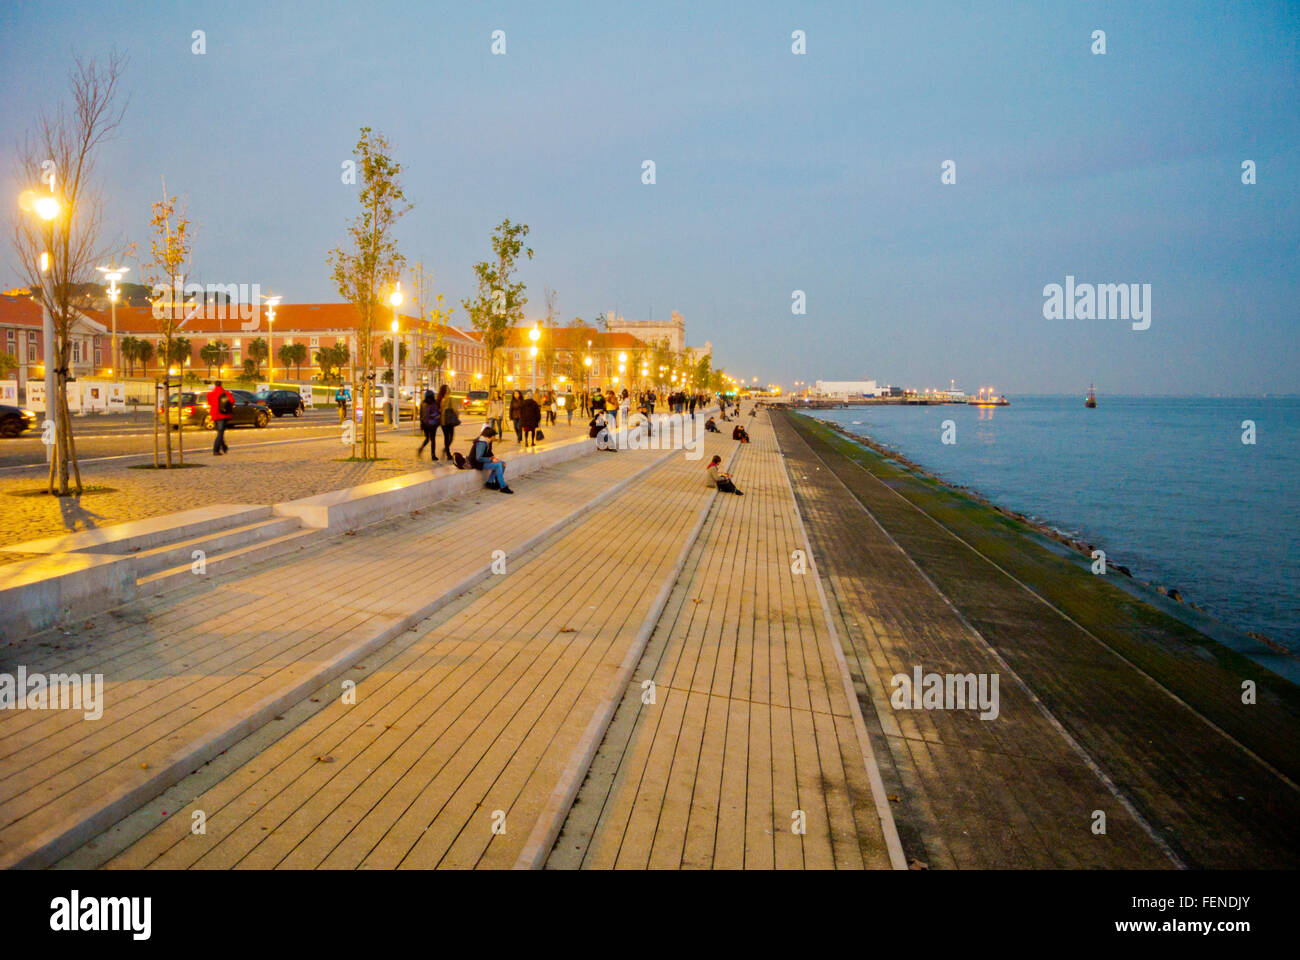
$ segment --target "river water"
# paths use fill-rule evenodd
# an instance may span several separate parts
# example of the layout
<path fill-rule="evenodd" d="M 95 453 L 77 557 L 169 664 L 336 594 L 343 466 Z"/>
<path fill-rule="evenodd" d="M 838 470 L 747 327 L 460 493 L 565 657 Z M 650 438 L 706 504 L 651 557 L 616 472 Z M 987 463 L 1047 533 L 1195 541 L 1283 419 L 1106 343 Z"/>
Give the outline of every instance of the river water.
<path fill-rule="evenodd" d="M 1175 398 L 1101 397 L 1097 409 L 1085 409 L 1082 396 L 1013 398 L 1010 407 L 983 409 L 962 405 L 857 407 L 809 412 L 891 447 L 950 482 L 970 487 L 994 502 L 1034 518 L 1106 551 L 1108 561 L 1127 565 L 1137 578 L 1179 589 L 1183 596 L 1234 627 L 1264 634 L 1300 651 L 1300 398 Z M 1242 443 L 1246 420 L 1254 422 L 1255 443 Z M 945 421 L 952 421 L 954 443 L 943 443 Z"/>

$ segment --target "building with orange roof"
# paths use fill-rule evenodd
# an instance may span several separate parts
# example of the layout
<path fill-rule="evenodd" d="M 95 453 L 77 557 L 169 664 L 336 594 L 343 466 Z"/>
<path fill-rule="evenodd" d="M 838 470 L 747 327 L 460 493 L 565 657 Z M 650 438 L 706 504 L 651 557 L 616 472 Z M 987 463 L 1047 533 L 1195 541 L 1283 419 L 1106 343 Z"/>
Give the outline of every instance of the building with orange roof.
<path fill-rule="evenodd" d="M 346 303 L 280 304 L 274 310 L 274 321 L 264 305 L 211 304 L 186 306 L 187 316 L 177 325 L 175 336 L 189 339 L 190 354 L 185 366 L 200 377 L 241 374 L 251 342 L 260 338 L 268 343 L 269 363 L 278 378 L 320 379 L 317 351 L 341 343 L 347 346 L 350 359 L 358 356 L 355 306 Z M 454 390 L 464 390 L 486 378 L 486 352 L 479 338 L 455 326 L 423 323 L 402 313 L 400 335 L 407 347 L 401 378 L 404 385 L 429 376 L 421 361 L 440 337 L 448 355 L 437 380 L 447 380 Z M 20 388 L 24 388 L 28 377 L 43 377 L 44 348 L 41 337 L 41 307 L 29 297 L 0 295 L 0 348 L 17 359 Z M 72 376 L 111 376 L 111 318 L 108 310 L 82 309 L 73 328 Z M 122 372 L 137 377 L 155 377 L 165 373 L 161 331 L 150 307 L 117 306 L 116 325 L 119 341 L 128 336 L 147 341 L 154 347 L 153 359 Z M 282 346 L 299 343 L 308 346 L 308 363 L 286 371 L 277 356 Z M 390 312 L 385 308 L 372 339 L 372 355 L 381 372 L 385 368 L 381 358 L 382 343 L 389 338 Z M 203 347 L 218 341 L 229 349 L 229 360 L 221 369 L 209 368 L 200 353 Z M 268 364 L 262 364 L 262 375 L 269 375 Z"/>

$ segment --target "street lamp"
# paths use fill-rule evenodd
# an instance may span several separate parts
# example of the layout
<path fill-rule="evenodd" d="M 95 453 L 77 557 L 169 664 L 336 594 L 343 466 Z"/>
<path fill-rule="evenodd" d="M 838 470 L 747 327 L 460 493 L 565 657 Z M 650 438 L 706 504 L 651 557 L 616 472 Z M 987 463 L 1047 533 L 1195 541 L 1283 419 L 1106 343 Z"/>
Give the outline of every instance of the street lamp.
<path fill-rule="evenodd" d="M 19 204 L 22 209 L 32 212 L 45 223 L 47 249 L 40 255 L 40 271 L 43 275 L 52 269 L 52 258 L 54 247 L 54 221 L 62 212 L 61 205 L 51 186 L 51 194 L 38 196 L 34 191 L 24 191 L 19 197 Z M 49 294 L 42 279 L 41 301 L 42 305 L 43 371 L 46 420 L 55 423 L 55 438 L 57 442 L 57 417 L 50 417 L 55 391 L 55 366 L 53 356 L 54 329 Z M 45 444 L 46 461 L 51 460 L 53 453 L 53 444 Z"/>
<path fill-rule="evenodd" d="M 389 297 L 389 301 L 393 308 L 393 319 L 391 325 L 392 335 L 392 358 L 391 363 L 393 387 L 393 403 L 385 406 L 386 416 L 392 415 L 392 426 L 396 427 L 400 421 L 400 378 L 398 332 L 400 327 L 399 318 L 399 309 L 404 300 L 399 279 Z"/>
<path fill-rule="evenodd" d="M 283 298 L 279 295 L 263 295 L 263 299 L 266 301 L 268 330 L 267 346 L 268 356 L 268 388 L 273 387 L 274 373 L 273 327 L 275 312 L 275 308 Z"/>
<path fill-rule="evenodd" d="M 591 355 L 584 356 L 585 378 L 585 389 L 589 395 L 590 390 L 590 372 L 593 361 Z M 588 345 L 590 346 L 590 341 L 588 341 Z"/>
<path fill-rule="evenodd" d="M 112 320 L 110 358 L 110 373 L 120 367 L 118 352 L 118 342 L 116 326 L 116 304 L 120 290 L 116 285 L 130 268 L 116 266 L 111 261 L 109 267 L 97 267 L 98 271 L 103 273 L 108 283 L 108 295 L 110 299 Z"/>
<path fill-rule="evenodd" d="M 532 363 L 532 380 L 531 389 L 535 397 L 536 391 L 536 371 L 537 367 L 536 360 L 538 353 L 538 348 L 535 344 L 529 347 L 529 353 Z"/>

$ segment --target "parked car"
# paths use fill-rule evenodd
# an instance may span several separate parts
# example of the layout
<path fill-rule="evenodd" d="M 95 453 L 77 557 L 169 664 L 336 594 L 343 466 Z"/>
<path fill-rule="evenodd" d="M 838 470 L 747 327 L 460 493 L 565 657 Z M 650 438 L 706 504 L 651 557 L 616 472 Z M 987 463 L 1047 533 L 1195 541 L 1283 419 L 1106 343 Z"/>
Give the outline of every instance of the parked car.
<path fill-rule="evenodd" d="M 254 395 L 257 400 L 266 403 L 273 415 L 277 418 L 287 414 L 300 417 L 305 409 L 305 405 L 301 396 L 298 392 L 289 390 L 261 390 Z"/>
<path fill-rule="evenodd" d="M 206 394 L 183 392 L 174 397 L 168 420 L 174 430 L 182 420 L 188 425 L 208 429 L 215 429 L 208 407 Z M 249 425 L 259 428 L 266 427 L 272 417 L 269 406 L 247 391 L 230 390 L 235 402 L 229 426 Z"/>
<path fill-rule="evenodd" d="M 38 422 L 37 414 L 24 408 L 10 405 L 0 405 L 0 437 L 13 438 L 19 436 L 27 430 L 35 427 Z"/>
<path fill-rule="evenodd" d="M 394 386 L 390 383 L 380 383 L 373 386 L 372 406 L 376 416 L 391 420 L 394 394 Z M 418 402 L 415 396 L 414 388 L 404 385 L 400 389 L 400 418 L 405 419 L 414 419 Z M 361 418 L 361 412 L 359 407 L 356 411 L 356 418 L 359 422 Z"/>
<path fill-rule="evenodd" d="M 482 415 L 486 417 L 489 394 L 487 390 L 474 389 L 468 391 L 461 403 L 461 412 L 463 416 Z"/>

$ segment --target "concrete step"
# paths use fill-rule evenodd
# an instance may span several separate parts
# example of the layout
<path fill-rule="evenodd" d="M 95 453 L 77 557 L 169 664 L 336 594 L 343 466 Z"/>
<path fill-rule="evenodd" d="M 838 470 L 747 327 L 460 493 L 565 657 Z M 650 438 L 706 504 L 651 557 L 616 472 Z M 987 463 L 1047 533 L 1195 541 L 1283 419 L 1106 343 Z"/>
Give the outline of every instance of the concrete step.
<path fill-rule="evenodd" d="M 133 521 L 94 528 L 60 536 L 0 547 L 0 551 L 33 554 L 97 553 L 124 556 L 136 551 L 144 551 L 189 537 L 251 523 L 273 515 L 270 505 L 216 504 L 209 506 Z"/>
<path fill-rule="evenodd" d="M 209 577 L 245 567 L 252 563 L 298 551 L 329 535 L 329 531 L 322 529 L 298 529 L 296 519 L 292 517 L 295 529 L 281 535 L 214 553 L 209 551 L 204 560 L 204 571 L 201 575 L 194 571 L 194 562 L 187 553 L 184 562 L 139 578 L 137 588 L 139 594 L 155 595 L 193 583 L 196 576 Z"/>
<path fill-rule="evenodd" d="M 133 553 L 137 578 L 143 580 L 151 575 L 183 564 L 188 568 L 194 561 L 194 550 L 202 550 L 205 556 L 210 557 L 251 544 L 268 541 L 300 529 L 301 525 L 297 517 L 274 517 L 201 534 Z"/>

